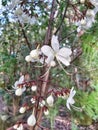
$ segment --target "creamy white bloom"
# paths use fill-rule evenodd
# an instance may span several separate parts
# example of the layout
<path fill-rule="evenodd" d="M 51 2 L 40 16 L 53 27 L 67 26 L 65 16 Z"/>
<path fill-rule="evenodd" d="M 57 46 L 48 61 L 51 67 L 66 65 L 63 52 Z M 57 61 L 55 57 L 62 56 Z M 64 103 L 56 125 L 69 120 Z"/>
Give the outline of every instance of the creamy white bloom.
<path fill-rule="evenodd" d="M 54 97 L 53 99 L 52 93 L 49 97 L 48 96 L 46 100 L 49 106 L 52 107 L 54 102 Z"/>
<path fill-rule="evenodd" d="M 26 109 L 26 107 L 21 107 L 19 110 L 20 113 L 25 113 Z"/>
<path fill-rule="evenodd" d="M 34 126 L 36 123 L 36 119 L 33 113 L 32 116 L 31 114 L 27 120 L 27 124 L 30 126 Z"/>
<path fill-rule="evenodd" d="M 76 92 L 74 89 L 74 88 L 73 86 L 70 92 L 69 96 L 67 100 L 66 105 L 69 110 L 71 110 L 70 106 L 74 104 L 75 102 L 73 98 L 75 96 Z"/>
<path fill-rule="evenodd" d="M 48 64 L 52 63 L 50 62 L 53 61 L 56 56 L 57 61 L 59 61 L 63 63 L 63 64 L 67 66 L 70 65 L 71 57 L 70 56 L 72 53 L 71 49 L 69 48 L 64 47 L 60 49 L 59 47 L 59 43 L 58 38 L 57 36 L 53 35 L 51 41 L 51 46 L 53 47 L 51 47 L 47 45 L 42 46 L 41 50 L 44 55 L 47 56 L 47 59 L 44 61 Z"/>
<path fill-rule="evenodd" d="M 37 86 L 36 85 L 32 85 L 31 89 L 32 91 L 36 91 L 37 90 Z"/>

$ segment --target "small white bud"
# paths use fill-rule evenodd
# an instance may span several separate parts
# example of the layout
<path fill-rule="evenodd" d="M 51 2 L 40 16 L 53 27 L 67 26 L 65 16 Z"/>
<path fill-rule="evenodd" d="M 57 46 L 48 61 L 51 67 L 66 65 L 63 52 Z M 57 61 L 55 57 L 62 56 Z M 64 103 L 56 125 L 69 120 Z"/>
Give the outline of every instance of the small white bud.
<path fill-rule="evenodd" d="M 38 59 L 39 54 L 37 49 L 34 50 L 33 49 L 30 53 L 30 56 L 35 59 Z"/>
<path fill-rule="evenodd" d="M 28 62 L 32 61 L 32 57 L 29 55 L 28 54 L 25 58 L 26 61 Z"/>
<path fill-rule="evenodd" d="M 27 124 L 30 126 L 34 126 L 36 123 L 36 119 L 34 115 L 32 113 L 32 116 L 31 114 L 27 120 Z"/>
<path fill-rule="evenodd" d="M 56 66 L 56 62 L 55 61 L 51 61 L 50 66 L 52 67 Z"/>
<path fill-rule="evenodd" d="M 45 116 L 46 115 L 49 115 L 49 110 L 48 109 L 44 111 Z"/>
<path fill-rule="evenodd" d="M 26 109 L 26 107 L 21 107 L 19 110 L 20 113 L 25 113 Z"/>
<path fill-rule="evenodd" d="M 23 92 L 22 88 L 18 88 L 17 90 L 16 88 L 15 95 L 17 96 L 21 96 Z"/>
<path fill-rule="evenodd" d="M 32 91 L 36 91 L 37 90 L 37 86 L 36 85 L 32 85 L 31 89 Z"/>
<path fill-rule="evenodd" d="M 80 0 L 80 3 L 84 4 L 85 2 L 85 0 Z"/>
<path fill-rule="evenodd" d="M 39 103 L 40 107 L 43 107 L 45 105 L 45 101 L 43 100 Z"/>
<path fill-rule="evenodd" d="M 50 107 L 53 106 L 54 100 L 53 96 L 51 95 L 46 99 L 48 100 L 46 100 L 48 104 Z"/>
<path fill-rule="evenodd" d="M 23 130 L 23 125 L 21 123 L 17 129 L 18 130 Z"/>
<path fill-rule="evenodd" d="M 33 104 L 35 103 L 35 99 L 33 98 L 31 98 L 32 105 Z"/>
<path fill-rule="evenodd" d="M 16 124 L 12 127 L 15 129 L 17 129 L 19 125 L 17 124 Z"/>
<path fill-rule="evenodd" d="M 86 21 L 87 20 L 83 19 L 80 21 L 81 25 L 86 25 Z"/>

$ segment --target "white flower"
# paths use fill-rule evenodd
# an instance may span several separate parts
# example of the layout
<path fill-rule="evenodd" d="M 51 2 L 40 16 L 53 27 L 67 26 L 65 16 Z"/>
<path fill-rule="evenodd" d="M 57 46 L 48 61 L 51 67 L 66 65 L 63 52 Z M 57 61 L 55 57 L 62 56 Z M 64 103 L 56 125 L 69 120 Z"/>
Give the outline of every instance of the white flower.
<path fill-rule="evenodd" d="M 67 100 L 66 105 L 69 110 L 71 110 L 70 107 L 70 106 L 74 104 L 75 102 L 73 98 L 75 96 L 76 92 L 72 86 L 72 88 L 70 92 L 69 96 Z"/>
<path fill-rule="evenodd" d="M 54 102 L 54 97 L 53 99 L 52 93 L 46 100 L 49 106 L 52 107 Z"/>
<path fill-rule="evenodd" d="M 25 113 L 26 109 L 26 107 L 21 107 L 19 110 L 20 113 Z"/>
<path fill-rule="evenodd" d="M 32 91 L 36 91 L 37 90 L 37 86 L 36 85 L 32 85 L 31 89 Z"/>
<path fill-rule="evenodd" d="M 30 126 L 34 126 L 36 123 L 36 119 L 33 113 L 32 116 L 31 114 L 27 120 L 27 124 Z"/>
<path fill-rule="evenodd" d="M 23 83 L 24 81 L 24 75 L 22 75 L 19 79 L 19 80 L 15 82 L 14 86 L 11 86 L 15 89 L 18 89 L 19 88 L 18 85 Z"/>
<path fill-rule="evenodd" d="M 57 61 L 59 61 L 63 63 L 63 64 L 67 66 L 70 65 L 71 57 L 69 56 L 73 53 L 72 52 L 70 48 L 66 48 L 64 47 L 60 49 L 59 47 L 59 43 L 58 38 L 57 36 L 53 35 L 51 41 L 51 46 L 53 47 L 47 46 L 49 45 L 44 45 L 41 49 L 42 53 L 46 56 L 47 56 L 47 59 L 44 61 L 48 64 L 52 63 L 50 62 L 53 61 L 56 56 Z"/>

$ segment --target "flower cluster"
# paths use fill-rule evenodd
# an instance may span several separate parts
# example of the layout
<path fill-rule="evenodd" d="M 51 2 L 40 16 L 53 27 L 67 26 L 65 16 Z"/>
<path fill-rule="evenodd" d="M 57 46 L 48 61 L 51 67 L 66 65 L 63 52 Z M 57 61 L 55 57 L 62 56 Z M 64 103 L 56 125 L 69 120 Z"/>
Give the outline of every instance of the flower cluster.
<path fill-rule="evenodd" d="M 77 32 L 81 32 L 79 31 L 84 30 L 91 28 L 93 23 L 95 22 L 95 18 L 96 14 L 98 11 L 98 1 L 96 0 L 90 0 L 91 4 L 95 7 L 92 9 L 87 9 L 85 16 L 85 17 L 82 18 L 82 19 L 75 23 L 78 27 L 77 30 Z M 80 3 L 85 4 L 86 0 L 80 0 Z"/>
<path fill-rule="evenodd" d="M 60 48 L 59 41 L 58 42 L 58 37 L 54 35 L 53 34 L 51 41 L 51 46 L 53 47 L 51 47 L 47 45 L 42 46 L 41 49 L 38 49 L 38 48 L 34 50 L 33 49 L 30 53 L 30 55 L 26 56 L 25 60 L 28 62 L 31 62 L 29 61 L 33 62 L 40 61 L 42 64 L 45 60 L 45 63 L 49 65 L 54 67 L 56 64 L 55 60 L 54 62 L 55 58 L 56 58 L 57 61 L 62 63 L 66 66 L 69 66 L 71 61 L 71 55 L 72 53 L 71 48 L 64 47 Z M 40 58 L 40 54 L 44 54 L 41 56 Z"/>
<path fill-rule="evenodd" d="M 10 4 L 8 5 L 8 9 L 12 10 L 14 19 L 17 21 L 18 21 L 22 24 L 26 24 L 25 23 L 31 24 L 31 25 L 36 23 L 36 18 L 34 16 L 32 17 L 29 12 L 30 11 L 25 11 L 25 10 L 21 5 L 22 1 L 20 0 L 11 0 Z"/>

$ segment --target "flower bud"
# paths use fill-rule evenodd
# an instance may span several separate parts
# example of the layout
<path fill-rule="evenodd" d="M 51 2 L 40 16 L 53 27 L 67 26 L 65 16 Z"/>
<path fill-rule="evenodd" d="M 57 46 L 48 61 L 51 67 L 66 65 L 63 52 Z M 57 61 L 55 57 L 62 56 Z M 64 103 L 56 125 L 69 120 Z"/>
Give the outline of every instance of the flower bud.
<path fill-rule="evenodd" d="M 26 107 L 21 107 L 19 110 L 20 113 L 25 113 L 26 109 Z"/>
<path fill-rule="evenodd" d="M 20 124 L 16 124 L 12 127 L 15 129 L 17 129 L 19 125 Z"/>
<path fill-rule="evenodd" d="M 32 61 L 32 57 L 29 55 L 28 54 L 25 58 L 26 61 L 28 62 Z"/>
<path fill-rule="evenodd" d="M 21 123 L 17 129 L 18 130 L 23 130 L 23 125 Z"/>
<path fill-rule="evenodd" d="M 48 100 L 46 100 L 48 104 L 50 107 L 53 106 L 54 100 L 53 96 L 51 95 L 46 99 Z"/>
<path fill-rule="evenodd" d="M 30 53 L 30 56 L 35 59 L 38 59 L 39 54 L 37 49 L 34 50 L 33 49 Z"/>
<path fill-rule="evenodd" d="M 17 90 L 16 88 L 15 95 L 17 96 L 21 96 L 23 92 L 22 89 L 23 88 L 18 88 Z"/>
<path fill-rule="evenodd" d="M 80 3 L 83 4 L 85 3 L 85 0 L 80 0 Z"/>
<path fill-rule="evenodd" d="M 32 91 L 36 91 L 37 90 L 37 86 L 36 85 L 32 85 L 31 89 Z"/>
<path fill-rule="evenodd" d="M 34 104 L 35 103 L 35 99 L 33 98 L 31 98 L 31 102 Z"/>
<path fill-rule="evenodd" d="M 36 123 L 36 119 L 34 115 L 32 113 L 32 116 L 31 114 L 27 120 L 27 124 L 30 126 L 34 126 Z"/>
<path fill-rule="evenodd" d="M 39 103 L 40 107 L 43 107 L 45 105 L 45 101 L 43 100 Z"/>
<path fill-rule="evenodd" d="M 87 20 L 83 19 L 80 21 L 81 25 L 86 25 L 86 21 Z"/>
<path fill-rule="evenodd" d="M 47 109 L 48 110 L 44 110 L 44 114 L 47 115 L 49 115 L 49 110 Z"/>
<path fill-rule="evenodd" d="M 52 67 L 56 66 L 56 62 L 55 61 L 51 61 L 50 66 Z"/>

